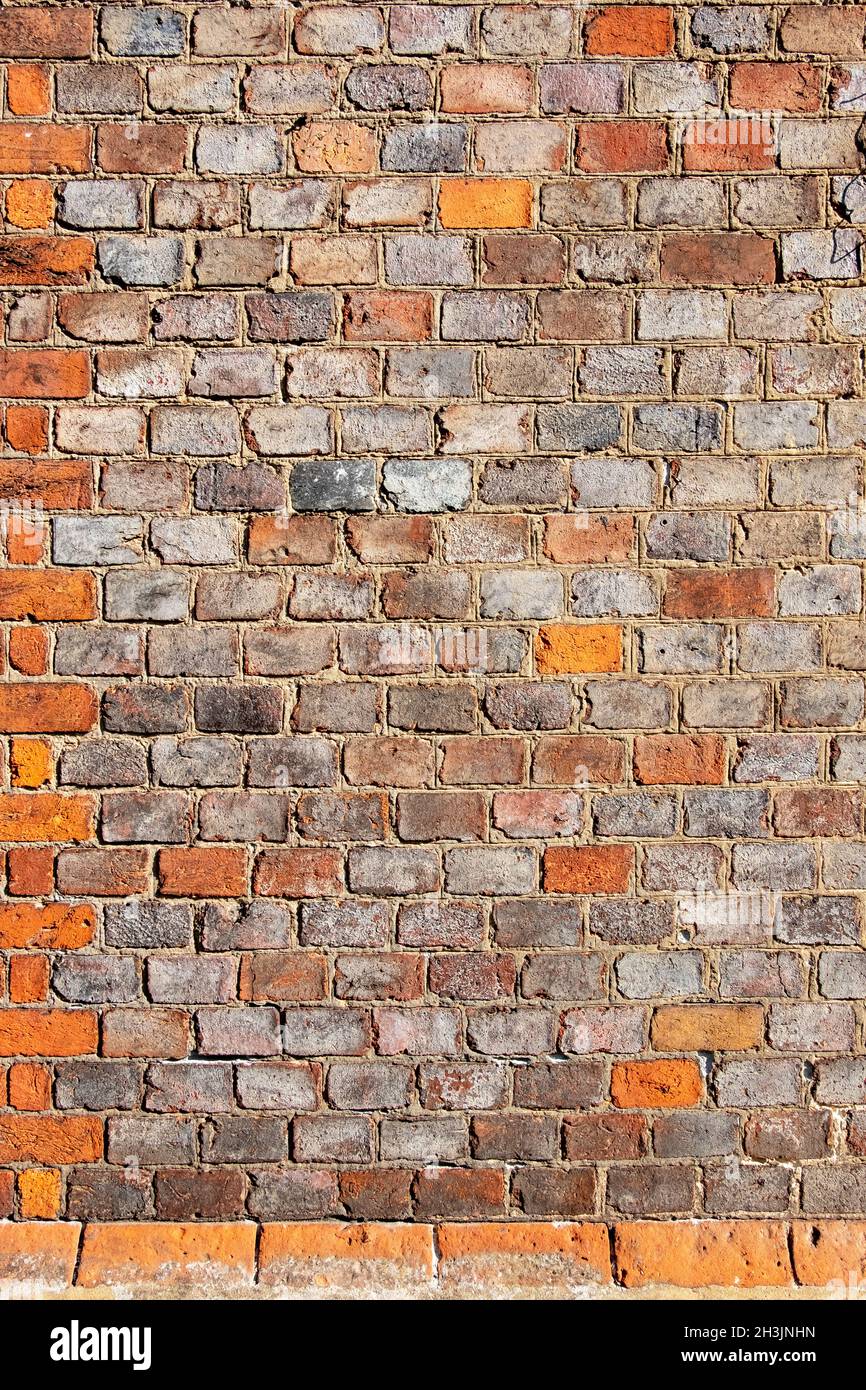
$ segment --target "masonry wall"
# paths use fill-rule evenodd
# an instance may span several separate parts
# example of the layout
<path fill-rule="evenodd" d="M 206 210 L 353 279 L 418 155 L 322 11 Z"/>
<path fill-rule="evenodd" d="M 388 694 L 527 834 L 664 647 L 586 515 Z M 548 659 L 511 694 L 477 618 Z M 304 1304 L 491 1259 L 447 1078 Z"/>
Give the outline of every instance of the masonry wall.
<path fill-rule="evenodd" d="M 4 896 L 0 911 L 0 1212 L 14 1221 L 504 1221 L 732 1218 L 765 1243 L 765 1275 L 789 1260 L 779 1222 L 866 1213 L 864 861 L 863 339 L 861 125 L 866 104 L 863 6 L 418 4 L 8 4 L 0 8 L 3 107 L 0 121 L 4 561 L 1 574 Z M 586 1247 L 609 1269 L 603 1225 Z"/>

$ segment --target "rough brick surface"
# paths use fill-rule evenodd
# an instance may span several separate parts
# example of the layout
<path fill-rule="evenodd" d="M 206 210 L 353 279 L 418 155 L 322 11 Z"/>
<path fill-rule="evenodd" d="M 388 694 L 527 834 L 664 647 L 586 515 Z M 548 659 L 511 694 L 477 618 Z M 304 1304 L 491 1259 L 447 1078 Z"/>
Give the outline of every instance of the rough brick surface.
<path fill-rule="evenodd" d="M 442 1280 L 591 1283 L 612 1278 L 605 1222 L 613 1224 L 617 1282 L 787 1283 L 819 1284 L 863 1248 L 845 1223 L 866 1214 L 863 925 L 866 636 L 862 256 L 864 15 L 859 5 L 362 3 L 94 5 L 8 3 L 0 21 L 0 394 L 0 822 L 7 901 L 0 906 L 0 1212 L 11 1219 L 0 1260 L 68 1284 L 84 1222 L 78 1281 L 87 1287 L 158 1269 L 297 1288 L 316 1261 L 344 1286 L 371 1260 L 375 1287 L 432 1277 L 431 1223 L 437 1223 Z M 648 1217 L 682 1225 L 668 1248 Z M 256 1264 L 255 1221 L 270 1224 Z"/>

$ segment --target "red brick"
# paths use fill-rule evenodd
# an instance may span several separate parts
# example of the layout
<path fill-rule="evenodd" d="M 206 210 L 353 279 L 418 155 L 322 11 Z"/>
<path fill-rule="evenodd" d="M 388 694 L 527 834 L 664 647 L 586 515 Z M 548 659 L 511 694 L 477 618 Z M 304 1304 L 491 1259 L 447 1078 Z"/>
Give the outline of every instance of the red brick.
<path fill-rule="evenodd" d="M 83 841 L 92 838 L 94 833 L 96 804 L 93 796 L 82 794 L 65 795 L 46 792 L 16 791 L 8 794 L 0 793 L 0 838 L 16 843 Z"/>
<path fill-rule="evenodd" d="M 0 127 L 0 174 L 63 173 L 82 173 L 91 169 L 90 154 L 91 132 L 86 126 L 3 123 Z"/>
<path fill-rule="evenodd" d="M 775 610 L 775 575 L 771 569 L 744 569 L 731 571 L 679 570 L 668 575 L 664 601 L 664 612 L 667 616 L 682 618 L 724 618 L 772 616 Z"/>
<path fill-rule="evenodd" d="M 822 97 L 823 77 L 821 69 L 808 63 L 766 62 L 733 62 L 729 68 L 729 89 L 731 106 L 742 111 L 767 111 L 778 110 L 793 113 L 812 113 L 820 110 Z"/>
<path fill-rule="evenodd" d="M 344 337 L 347 341 L 400 342 L 424 341 L 430 338 L 432 333 L 433 302 L 431 294 L 425 292 L 369 290 L 352 292 L 345 296 L 343 314 Z"/>
<path fill-rule="evenodd" d="M 19 848 L 8 851 L 8 892 L 15 896 L 32 896 L 49 895 L 54 889 L 54 851 L 46 848 Z"/>
<path fill-rule="evenodd" d="M 431 1227 L 419 1224 L 374 1224 L 331 1222 L 264 1223 L 260 1249 L 260 1282 L 267 1287 L 279 1286 L 306 1292 L 316 1282 L 326 1281 L 329 1288 L 348 1290 L 355 1294 L 367 1287 L 380 1291 L 400 1287 L 428 1288 L 433 1272 L 433 1235 Z"/>
<path fill-rule="evenodd" d="M 112 846 L 59 851 L 57 862 L 57 885 L 60 892 L 77 896 L 112 896 L 123 897 L 148 894 L 150 885 L 150 850 Z"/>
<path fill-rule="evenodd" d="M 693 1106 L 699 1102 L 703 1093 L 703 1083 L 698 1063 L 690 1059 L 667 1058 L 660 1060 L 613 1063 L 611 1083 L 611 1097 L 615 1105 L 622 1108 L 672 1108 Z"/>
<path fill-rule="evenodd" d="M 721 736 L 713 735 L 660 734 L 635 737 L 634 745 L 634 780 L 644 785 L 690 784 L 695 785 L 719 785 L 724 781 L 726 758 L 725 741 Z"/>
<path fill-rule="evenodd" d="M 27 58 L 86 58 L 90 56 L 93 32 L 93 10 L 89 7 L 63 7 L 30 4 L 10 8 L 4 17 L 3 31 L 0 35 L 0 57 Z"/>
<path fill-rule="evenodd" d="M 44 452 L 48 447 L 48 410 L 41 406 L 17 406 L 11 405 L 6 408 L 4 430 L 7 442 L 12 449 L 29 454 L 34 455 Z"/>
<path fill-rule="evenodd" d="M 105 173 L 138 173 L 145 174 L 178 173 L 183 169 L 187 146 L 187 128 L 179 124 L 147 122 L 124 125 L 104 125 L 99 128 L 97 142 L 99 166 Z"/>
<path fill-rule="evenodd" d="M 8 1285 L 26 1287 L 38 1284 L 40 1290 L 62 1290 L 71 1286 L 77 1258 L 81 1228 L 78 1222 L 47 1223 L 40 1221 L 4 1222 L 0 1230 L 0 1280 Z"/>
<path fill-rule="evenodd" d="M 579 170 L 588 173 L 664 172 L 670 165 L 666 128 L 663 122 L 647 120 L 620 120 L 585 123 L 577 125 L 576 163 Z"/>
<path fill-rule="evenodd" d="M 605 562 L 627 561 L 633 553 L 635 534 L 635 522 L 632 516 L 619 514 L 601 515 L 586 513 L 571 513 L 560 516 L 552 516 L 545 519 L 544 553 L 553 561 L 560 564 L 586 564 Z"/>
<path fill-rule="evenodd" d="M 11 286 L 84 284 L 94 267 L 94 243 L 89 238 L 73 236 L 49 237 L 6 236 L 0 244 L 0 285 Z M 64 364 L 68 373 L 70 364 Z"/>
<path fill-rule="evenodd" d="M 575 1224 L 560 1222 L 486 1222 L 478 1225 L 443 1224 L 439 1229 L 440 1275 L 445 1289 L 487 1288 L 491 1290 L 550 1286 L 557 1290 L 583 1285 L 608 1285 L 611 1279 L 610 1252 L 606 1227 L 599 1224 Z"/>
<path fill-rule="evenodd" d="M 12 1108 L 21 1111 L 38 1112 L 50 1110 L 52 1098 L 51 1073 L 49 1067 L 42 1063 L 19 1062 L 11 1065 L 9 1069 L 9 1103 Z"/>
<path fill-rule="evenodd" d="M 493 1220 L 504 1215 L 506 1194 L 504 1170 L 482 1166 L 474 1170 L 443 1167 L 422 1169 L 415 1179 L 416 1219 L 425 1220 L 441 1218 L 479 1220 Z"/>
<path fill-rule="evenodd" d="M 10 1002 L 18 1004 L 29 1004 L 45 1002 L 47 998 L 49 977 L 49 964 L 47 956 L 39 955 L 18 955 L 11 957 L 9 965 L 9 990 Z"/>
<path fill-rule="evenodd" d="M 751 233 L 718 232 L 714 233 L 669 233 L 663 235 L 661 249 L 661 278 L 663 283 L 678 285 L 728 285 L 741 286 L 771 284 L 776 280 L 775 248 L 772 238 Z"/>
<path fill-rule="evenodd" d="M 90 463 L 84 460 L 48 459 L 6 460 L 0 459 L 0 493 L 11 500 L 38 501 L 47 510 L 77 510 L 87 508 L 93 500 L 92 471 Z M 7 407 L 7 421 L 10 410 L 22 410 L 26 407 Z"/>
<path fill-rule="evenodd" d="M 748 116 L 701 121 L 686 124 L 683 136 L 683 162 L 685 171 L 742 172 L 771 170 L 775 165 L 775 152 L 772 140 L 772 132 L 761 118 Z"/>
<path fill-rule="evenodd" d="M 87 396 L 90 389 L 90 364 L 88 354 L 78 350 L 46 349 L 0 350 L 0 391 L 11 397 L 46 399 L 75 399 Z"/>

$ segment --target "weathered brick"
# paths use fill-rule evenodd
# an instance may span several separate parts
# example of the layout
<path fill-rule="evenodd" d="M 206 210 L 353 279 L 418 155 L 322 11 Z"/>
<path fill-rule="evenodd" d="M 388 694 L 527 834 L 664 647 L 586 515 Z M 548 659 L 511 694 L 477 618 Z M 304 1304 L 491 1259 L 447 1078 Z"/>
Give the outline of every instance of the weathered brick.
<path fill-rule="evenodd" d="M 0 131 L 6 283 L 0 601 L 9 674 L 1 700 L 7 903 L 0 912 L 0 1028 L 11 1063 L 1 1072 L 0 1211 L 12 1230 L 86 1221 L 82 1284 L 214 1259 L 253 1276 L 252 1220 L 262 1222 L 262 1283 L 392 1289 L 406 1272 L 459 1293 L 458 1277 L 500 1289 L 611 1278 L 609 1222 L 620 1284 L 777 1286 L 792 1275 L 782 1223 L 802 1201 L 790 1248 L 805 1286 L 863 1261 L 831 1219 L 863 1215 L 864 1069 L 858 1057 L 864 754 L 861 459 L 866 432 L 859 344 L 866 329 L 857 229 L 866 216 L 858 148 L 865 33 L 855 6 L 571 5 L 545 4 L 233 5 L 12 6 L 0 40 L 7 118 Z"/>

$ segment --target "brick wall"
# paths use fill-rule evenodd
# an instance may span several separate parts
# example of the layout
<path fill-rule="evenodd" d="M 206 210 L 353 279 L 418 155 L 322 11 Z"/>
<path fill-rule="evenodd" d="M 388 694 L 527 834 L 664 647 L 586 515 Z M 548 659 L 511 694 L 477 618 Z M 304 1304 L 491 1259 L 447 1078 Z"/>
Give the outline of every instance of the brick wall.
<path fill-rule="evenodd" d="M 0 1214 L 16 1221 L 579 1221 L 609 1277 L 604 1221 L 699 1216 L 735 1220 L 733 1240 L 765 1241 L 763 1272 L 790 1268 L 784 1221 L 866 1214 L 865 956 L 862 947 L 866 508 L 863 501 L 862 113 L 866 110 L 866 9 L 858 5 L 203 3 L 7 4 L 0 13 L 3 510 L 0 836 L 7 842 L 0 934 Z M 640 1263 L 655 1228 L 626 1226 L 619 1249 Z"/>

